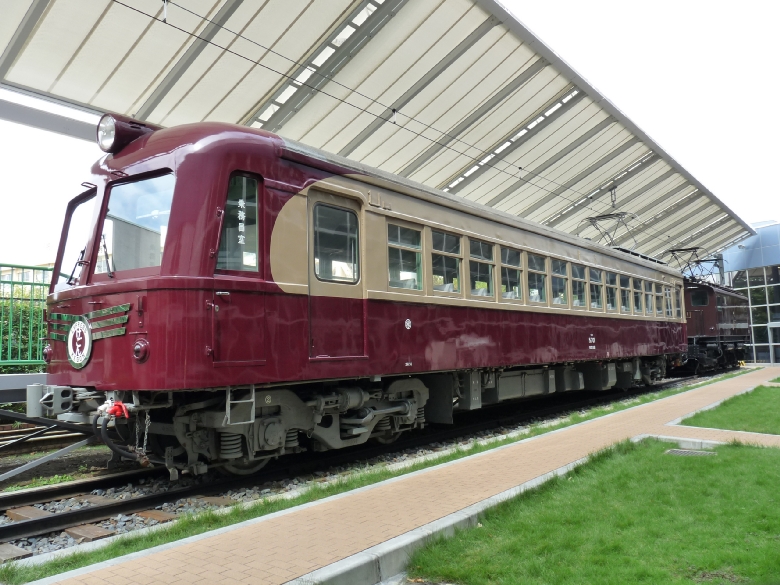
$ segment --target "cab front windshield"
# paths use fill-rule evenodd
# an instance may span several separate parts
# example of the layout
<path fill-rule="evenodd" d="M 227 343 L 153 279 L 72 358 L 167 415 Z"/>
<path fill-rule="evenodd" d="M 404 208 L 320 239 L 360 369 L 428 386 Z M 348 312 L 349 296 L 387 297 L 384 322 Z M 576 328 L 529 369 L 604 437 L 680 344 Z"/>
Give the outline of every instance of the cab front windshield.
<path fill-rule="evenodd" d="M 170 215 L 175 180 L 172 174 L 152 178 L 113 186 L 109 194 L 108 206 L 98 247 L 94 274 L 104 274 L 111 278 L 115 277 L 115 273 L 144 268 L 157 267 L 161 265 Z"/>

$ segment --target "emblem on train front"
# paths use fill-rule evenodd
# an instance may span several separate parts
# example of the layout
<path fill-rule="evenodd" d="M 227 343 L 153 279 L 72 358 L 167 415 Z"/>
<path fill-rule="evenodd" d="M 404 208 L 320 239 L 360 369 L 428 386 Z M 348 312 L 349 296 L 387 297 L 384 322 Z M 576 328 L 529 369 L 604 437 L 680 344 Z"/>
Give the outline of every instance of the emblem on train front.
<path fill-rule="evenodd" d="M 83 369 L 88 363 L 91 356 L 93 342 L 106 338 L 124 335 L 126 331 L 126 325 L 131 304 L 124 304 L 94 311 L 81 315 L 77 315 L 51 312 L 49 316 L 49 339 L 65 342 L 68 360 L 72 367 L 76 369 Z"/>
<path fill-rule="evenodd" d="M 87 363 L 91 355 L 92 345 L 92 335 L 91 328 L 88 321 L 82 317 L 78 320 L 73 322 L 68 332 L 67 343 L 68 358 L 70 363 L 74 368 L 79 369 L 83 368 Z"/>

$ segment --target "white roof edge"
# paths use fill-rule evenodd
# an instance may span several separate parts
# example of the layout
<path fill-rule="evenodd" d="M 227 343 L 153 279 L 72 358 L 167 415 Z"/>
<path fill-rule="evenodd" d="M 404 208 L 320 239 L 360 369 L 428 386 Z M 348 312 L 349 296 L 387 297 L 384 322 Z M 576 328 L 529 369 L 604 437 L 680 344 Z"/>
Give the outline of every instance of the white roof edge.
<path fill-rule="evenodd" d="M 499 18 L 505 26 L 534 51 L 545 59 L 576 85 L 581 88 L 601 107 L 657 153 L 677 172 L 706 195 L 725 212 L 735 219 L 752 235 L 756 233 L 754 229 L 737 214 L 726 205 L 680 164 L 645 132 L 632 121 L 614 104 L 578 73 L 561 57 L 538 37 L 498 0 L 472 0 L 478 5 L 491 14 Z"/>

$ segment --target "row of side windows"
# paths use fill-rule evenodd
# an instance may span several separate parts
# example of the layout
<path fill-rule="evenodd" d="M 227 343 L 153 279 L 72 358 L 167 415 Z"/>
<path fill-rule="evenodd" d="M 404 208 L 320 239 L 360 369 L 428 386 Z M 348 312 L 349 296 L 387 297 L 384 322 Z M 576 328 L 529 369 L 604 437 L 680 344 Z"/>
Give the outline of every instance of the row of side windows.
<path fill-rule="evenodd" d="M 431 228 L 430 260 L 433 292 L 459 296 L 466 292 L 470 298 L 501 298 L 508 301 L 576 308 L 669 318 L 681 318 L 681 288 L 661 284 L 479 240 L 468 237 L 468 253 L 464 254 L 462 236 Z M 358 218 L 353 211 L 321 204 L 314 208 L 314 237 L 313 248 L 315 275 L 321 280 L 344 283 L 355 283 L 359 281 L 358 236 Z M 394 289 L 423 290 L 423 230 L 392 223 L 387 223 L 388 285 Z M 464 263 L 467 267 L 467 280 L 463 281 Z"/>
<path fill-rule="evenodd" d="M 590 267 L 490 243 L 468 237 L 468 256 L 464 258 L 461 235 L 431 229 L 431 269 L 433 290 L 439 293 L 462 294 L 464 287 L 471 298 L 495 298 L 498 286 L 501 298 L 513 301 L 523 301 L 524 288 L 529 303 L 568 307 L 576 307 L 669 318 L 681 318 L 681 288 L 668 286 Z M 388 222 L 388 251 L 389 287 L 399 289 L 423 290 L 423 231 Z M 462 281 L 462 266 L 467 259 L 468 281 Z M 525 255 L 526 267 L 522 263 Z"/>

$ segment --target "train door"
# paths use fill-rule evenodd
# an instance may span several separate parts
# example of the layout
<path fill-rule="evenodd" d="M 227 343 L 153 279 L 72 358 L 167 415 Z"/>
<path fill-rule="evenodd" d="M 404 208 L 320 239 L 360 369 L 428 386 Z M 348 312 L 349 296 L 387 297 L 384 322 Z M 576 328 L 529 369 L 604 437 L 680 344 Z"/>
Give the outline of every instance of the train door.
<path fill-rule="evenodd" d="M 365 355 L 365 326 L 366 320 L 361 269 L 361 204 L 356 200 L 311 190 L 308 199 L 309 239 L 309 320 L 310 331 L 309 348 L 311 358 L 328 358 L 361 357 Z"/>
<path fill-rule="evenodd" d="M 261 246 L 262 236 L 262 209 L 261 182 L 251 175 L 235 174 L 230 179 L 225 207 L 220 218 L 222 227 L 218 249 L 212 301 L 212 354 L 215 365 L 261 365 L 265 358 L 265 300 L 262 288 Z"/>

